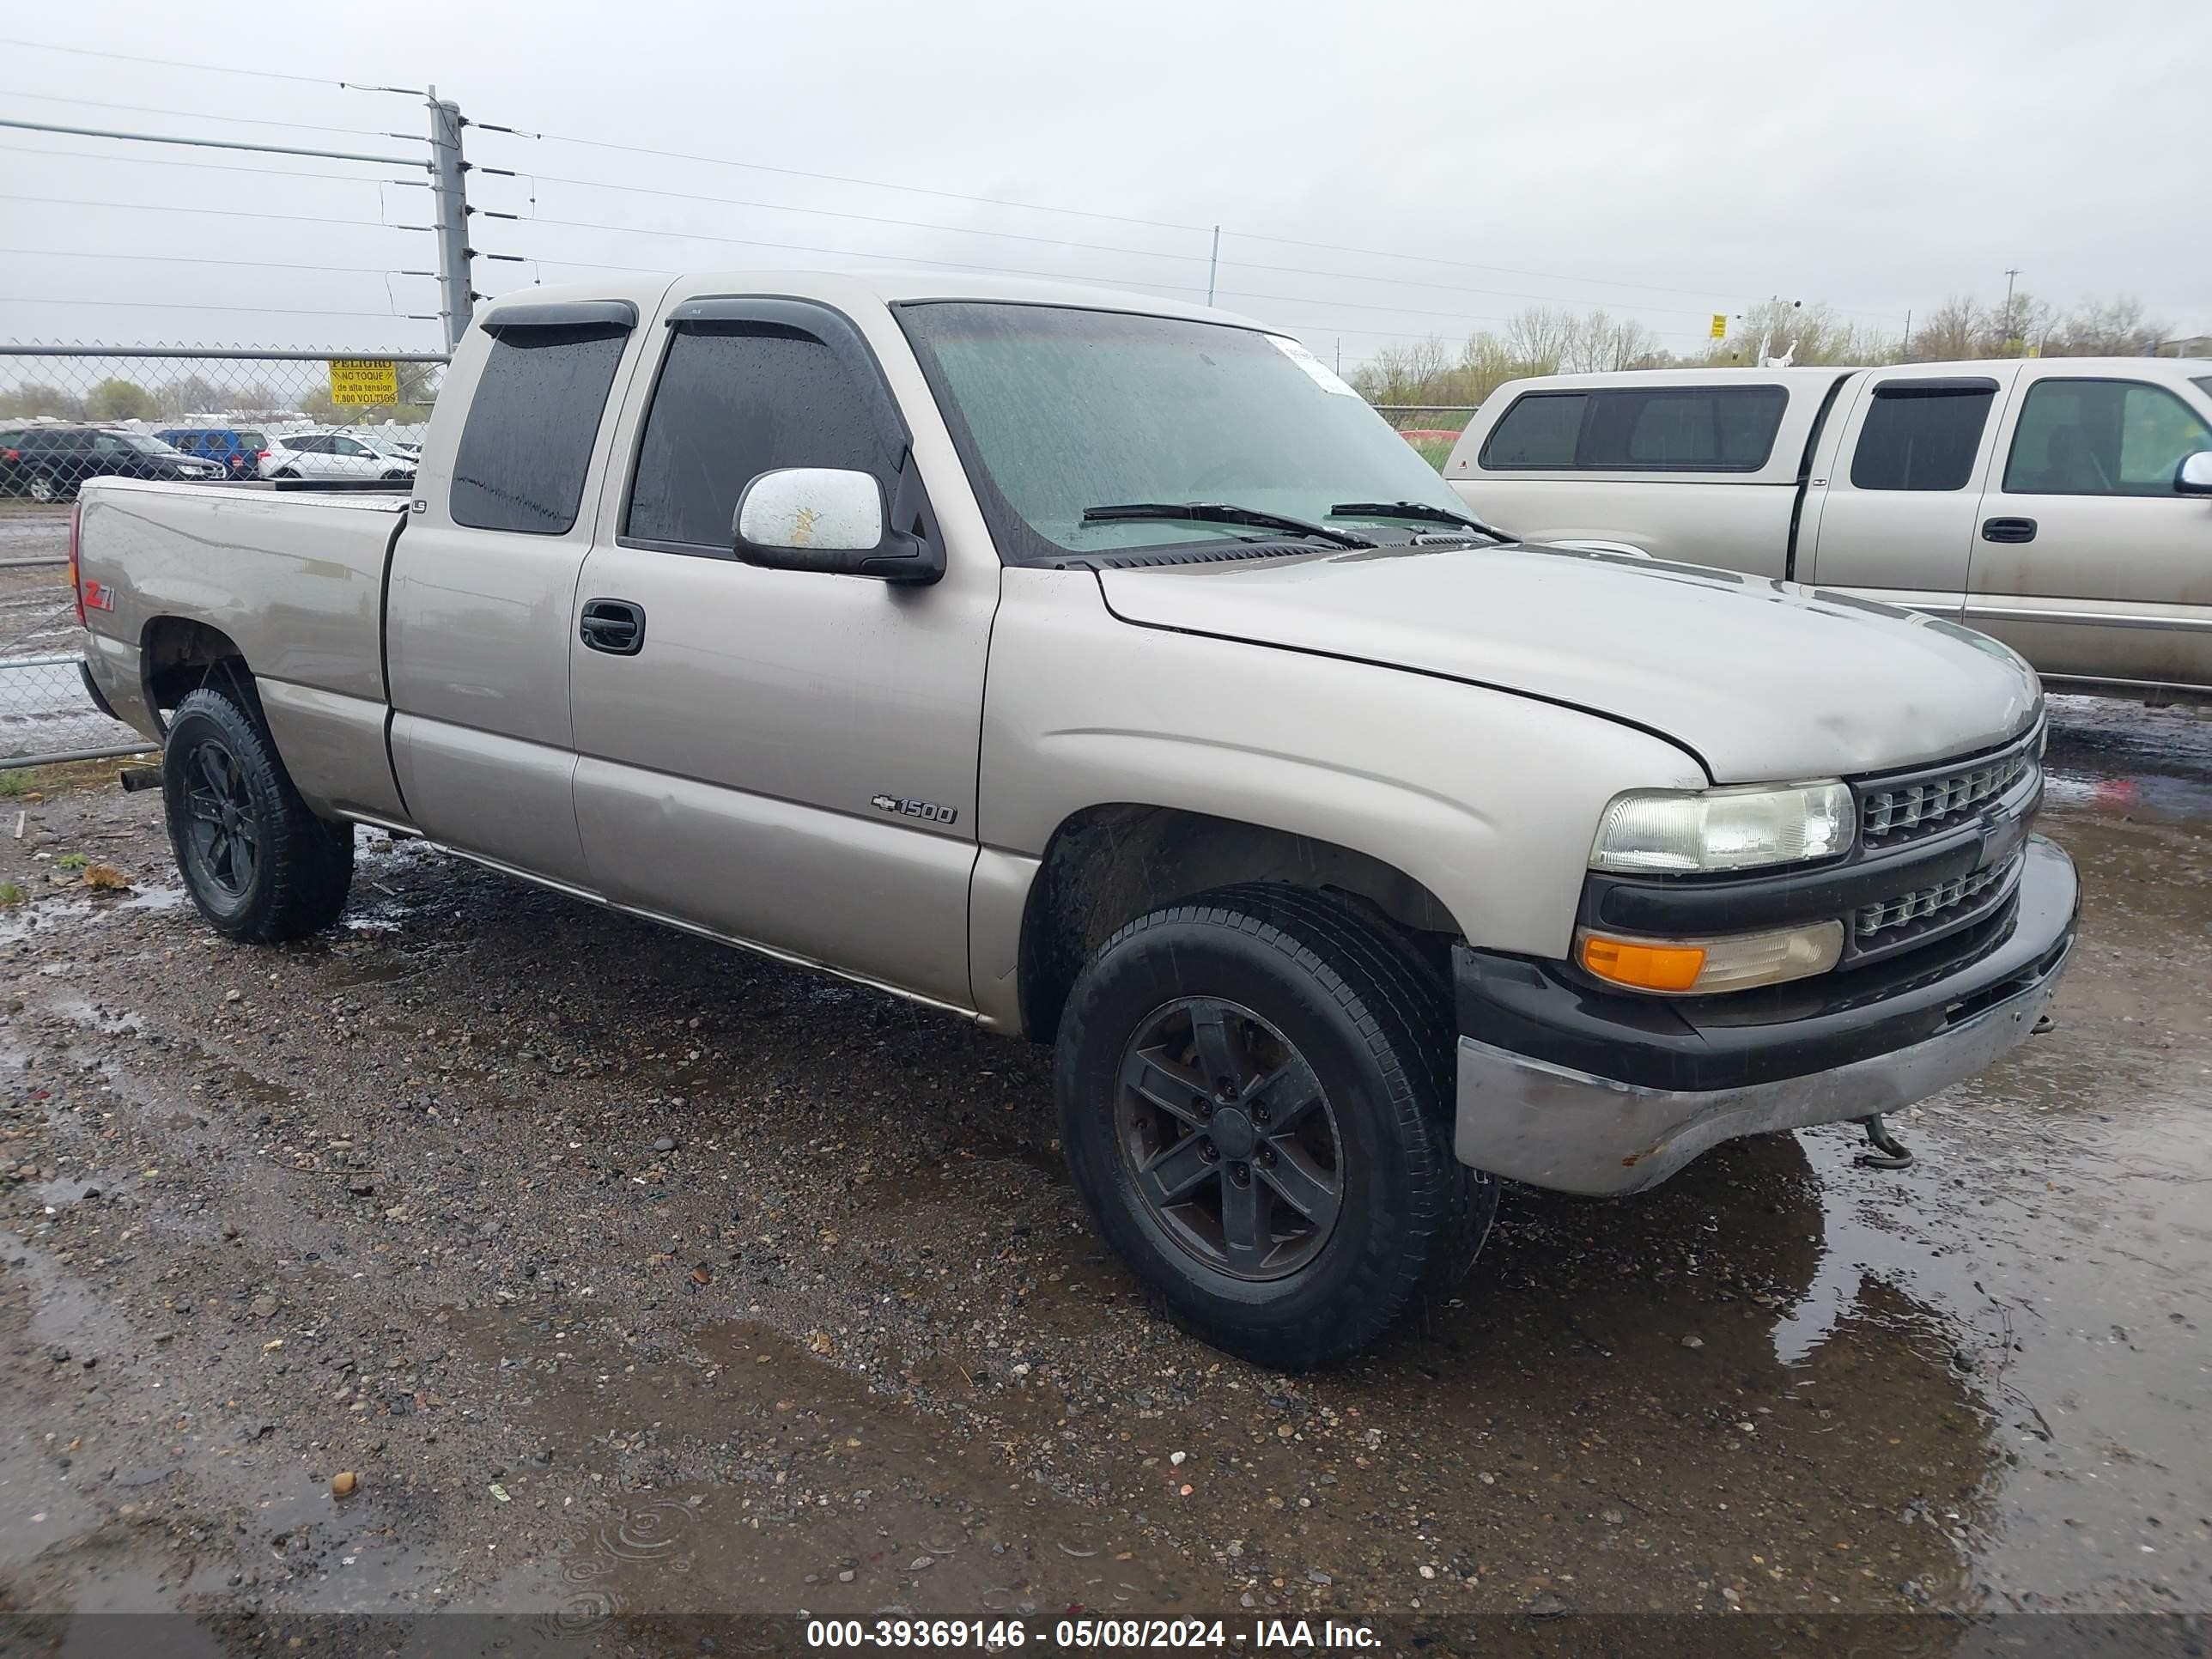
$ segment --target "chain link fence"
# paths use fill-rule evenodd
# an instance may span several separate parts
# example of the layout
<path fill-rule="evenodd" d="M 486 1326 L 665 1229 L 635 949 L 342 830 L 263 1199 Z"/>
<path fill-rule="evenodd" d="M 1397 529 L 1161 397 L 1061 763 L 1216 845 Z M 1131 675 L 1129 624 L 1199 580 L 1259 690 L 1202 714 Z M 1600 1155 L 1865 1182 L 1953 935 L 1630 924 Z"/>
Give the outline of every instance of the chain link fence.
<path fill-rule="evenodd" d="M 92 706 L 80 668 L 84 645 L 66 574 L 70 502 L 85 481 L 109 476 L 225 483 L 278 478 L 398 481 L 411 476 L 446 365 L 438 356 L 10 342 L 0 344 L 0 769 L 137 751 L 144 740 Z"/>

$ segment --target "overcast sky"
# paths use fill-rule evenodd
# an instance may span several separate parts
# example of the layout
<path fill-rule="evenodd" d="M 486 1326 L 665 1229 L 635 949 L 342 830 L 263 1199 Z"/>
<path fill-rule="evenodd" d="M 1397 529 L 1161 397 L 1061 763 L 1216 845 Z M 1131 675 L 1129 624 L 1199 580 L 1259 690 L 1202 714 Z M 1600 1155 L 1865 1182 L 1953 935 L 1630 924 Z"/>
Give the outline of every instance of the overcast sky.
<path fill-rule="evenodd" d="M 2061 305 L 2132 294 L 2179 334 L 2212 332 L 2212 204 L 2204 133 L 2212 6 L 2204 0 L 1850 5 L 1582 3 L 1145 0 L 1091 6 L 1004 0 L 727 5 L 693 0 L 392 0 L 274 9 L 81 2 L 16 10 L 0 35 L 157 58 L 149 64 L 0 46 L 0 117 L 418 156 L 420 100 L 186 67 L 201 64 L 438 88 L 472 118 L 548 136 L 468 133 L 470 160 L 527 177 L 473 176 L 474 204 L 526 218 L 476 221 L 477 246 L 539 262 L 478 264 L 480 289 L 574 280 L 596 264 L 665 270 L 845 263 L 884 255 L 1205 290 L 1211 226 L 1221 225 L 1220 302 L 1287 327 L 1348 367 L 1393 337 L 1466 335 L 1533 302 L 1607 307 L 1694 349 L 1711 316 L 1772 295 L 1829 302 L 1852 320 L 1893 331 L 1954 293 L 2002 300 L 2008 265 L 2028 291 Z M 236 342 L 354 349 L 436 345 L 435 293 L 431 238 L 387 226 L 427 223 L 427 196 L 392 168 L 0 131 L 0 339 Z M 585 140 L 936 190 L 940 196 L 628 152 Z M 1115 217 L 982 204 L 985 197 Z"/>

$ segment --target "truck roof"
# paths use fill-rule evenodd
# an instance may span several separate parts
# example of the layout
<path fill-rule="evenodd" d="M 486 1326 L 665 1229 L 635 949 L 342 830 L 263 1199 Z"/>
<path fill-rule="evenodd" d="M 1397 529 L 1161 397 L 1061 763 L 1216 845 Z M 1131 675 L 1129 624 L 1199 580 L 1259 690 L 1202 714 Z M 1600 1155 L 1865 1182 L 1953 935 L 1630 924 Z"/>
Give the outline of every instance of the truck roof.
<path fill-rule="evenodd" d="M 629 299 L 647 314 L 678 291 L 689 296 L 720 293 L 782 295 L 851 305 L 873 301 L 886 305 L 922 301 L 974 301 L 1050 305 L 1187 319 L 1284 333 L 1247 315 L 1128 287 L 1113 287 L 1047 279 L 1002 276 L 934 269 L 896 271 L 758 269 L 705 271 L 657 279 L 630 277 L 535 287 L 501 296 L 478 310 L 478 320 L 495 317 L 503 301 L 521 304 L 611 299 Z"/>
<path fill-rule="evenodd" d="M 1629 386 L 1706 383 L 1717 379 L 1731 381 L 1754 374 L 1761 384 L 1823 386 L 1838 377 L 1867 369 L 1948 370 L 1961 376 L 1986 375 L 2023 361 L 2064 365 L 2069 372 L 2135 376 L 2194 373 L 2204 365 L 2198 360 L 2124 356 L 2121 356 L 1939 361 L 1877 365 L 1823 364 L 1766 369 L 1743 364 L 1694 365 L 1662 368 L 1521 376 L 1508 384 L 1516 386 L 1540 381 L 1547 386 Z"/>

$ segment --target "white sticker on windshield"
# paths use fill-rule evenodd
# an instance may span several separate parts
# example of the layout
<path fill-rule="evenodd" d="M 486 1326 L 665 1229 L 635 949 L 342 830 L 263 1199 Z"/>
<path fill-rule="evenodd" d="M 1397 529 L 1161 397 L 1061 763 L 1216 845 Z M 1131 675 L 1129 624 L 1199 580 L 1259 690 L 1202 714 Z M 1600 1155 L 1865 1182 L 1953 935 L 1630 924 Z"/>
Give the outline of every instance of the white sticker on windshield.
<path fill-rule="evenodd" d="M 1356 398 L 1360 395 L 1352 387 L 1297 341 L 1285 337 L 1267 336 L 1279 350 L 1327 392 Z"/>

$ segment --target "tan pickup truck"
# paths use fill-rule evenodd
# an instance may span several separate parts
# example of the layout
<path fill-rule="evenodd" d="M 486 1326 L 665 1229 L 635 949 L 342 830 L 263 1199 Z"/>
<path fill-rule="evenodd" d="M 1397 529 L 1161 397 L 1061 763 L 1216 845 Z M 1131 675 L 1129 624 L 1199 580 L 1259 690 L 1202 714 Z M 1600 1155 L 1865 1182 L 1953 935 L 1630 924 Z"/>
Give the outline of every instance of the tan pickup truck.
<path fill-rule="evenodd" d="M 228 936 L 274 942 L 330 925 L 346 902 L 356 824 L 380 825 L 586 900 L 855 979 L 1056 1048 L 1060 1121 L 1072 1175 L 1109 1242 L 1172 1313 L 1224 1348 L 1285 1368 L 1323 1364 L 1369 1343 L 1418 1293 L 1466 1270 L 1490 1224 L 1499 1176 L 1583 1193 L 1647 1188 L 1723 1138 L 1880 1115 L 1980 1070 L 2037 1024 L 2074 939 L 2077 885 L 2066 855 L 2033 834 L 2045 729 L 2037 677 L 2004 647 L 1940 620 L 1722 572 L 1512 544 L 1468 518 L 1445 483 L 1303 347 L 1237 317 L 1121 294 L 958 279 L 769 273 L 538 292 L 489 307 L 456 354 L 416 478 L 392 492 L 99 481 L 83 489 L 75 547 L 97 693 L 125 720 L 161 739 L 167 825 L 194 902 Z"/>
<path fill-rule="evenodd" d="M 1456 441 L 1444 471 L 1469 511 L 1533 540 L 1594 544 L 1839 590 L 1962 623 L 2004 641 L 2058 687 L 2195 701 L 2212 699 L 2212 361 L 2134 357 L 1982 361 L 1888 366 L 1637 371 L 1530 379 L 1500 387 Z"/>

